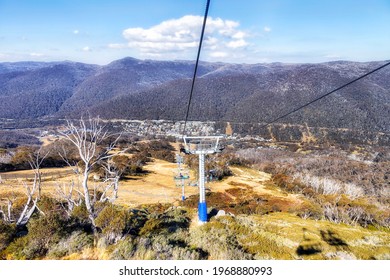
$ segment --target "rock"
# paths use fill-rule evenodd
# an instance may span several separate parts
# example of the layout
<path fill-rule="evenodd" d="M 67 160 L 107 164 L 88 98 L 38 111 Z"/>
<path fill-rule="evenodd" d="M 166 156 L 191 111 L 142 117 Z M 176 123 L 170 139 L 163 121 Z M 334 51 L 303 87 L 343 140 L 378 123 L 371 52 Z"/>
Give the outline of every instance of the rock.
<path fill-rule="evenodd" d="M 216 215 L 216 217 L 225 216 L 226 216 L 226 212 L 223 210 L 219 210 Z"/>

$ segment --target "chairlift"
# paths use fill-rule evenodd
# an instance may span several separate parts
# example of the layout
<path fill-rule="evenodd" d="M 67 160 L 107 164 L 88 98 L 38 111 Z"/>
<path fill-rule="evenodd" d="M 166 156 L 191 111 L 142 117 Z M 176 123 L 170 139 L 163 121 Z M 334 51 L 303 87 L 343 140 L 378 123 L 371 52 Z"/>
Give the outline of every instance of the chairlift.
<path fill-rule="evenodd" d="M 200 223 L 204 223 L 207 222 L 207 207 L 205 195 L 205 155 L 213 154 L 221 152 L 220 146 L 220 140 L 224 137 L 222 136 L 183 136 L 184 146 L 186 153 L 191 154 L 197 154 L 199 157 L 199 184 L 198 182 L 199 192 L 198 215 Z"/>

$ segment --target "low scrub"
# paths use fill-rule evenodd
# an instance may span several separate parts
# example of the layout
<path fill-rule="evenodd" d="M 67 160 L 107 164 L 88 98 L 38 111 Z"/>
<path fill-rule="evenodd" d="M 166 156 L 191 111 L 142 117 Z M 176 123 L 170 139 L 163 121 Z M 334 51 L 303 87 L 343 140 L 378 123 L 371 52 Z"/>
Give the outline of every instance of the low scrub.
<path fill-rule="evenodd" d="M 13 224 L 11 224 L 7 223 L 0 219 L 0 259 L 4 258 L 4 255 L 2 258 L 1 253 L 8 245 L 9 245 L 15 236 L 16 234 L 16 226 Z"/>
<path fill-rule="evenodd" d="M 93 235 L 82 231 L 75 231 L 68 237 L 62 239 L 57 243 L 50 247 L 46 256 L 50 259 L 60 259 L 71 254 L 78 253 L 87 248 L 92 248 L 94 240 Z"/>
<path fill-rule="evenodd" d="M 118 206 L 111 204 L 109 204 L 100 212 L 95 221 L 96 225 L 102 232 L 105 236 L 106 240 L 110 243 L 114 243 L 122 237 L 125 231 L 127 222 L 129 216 L 128 212 Z"/>

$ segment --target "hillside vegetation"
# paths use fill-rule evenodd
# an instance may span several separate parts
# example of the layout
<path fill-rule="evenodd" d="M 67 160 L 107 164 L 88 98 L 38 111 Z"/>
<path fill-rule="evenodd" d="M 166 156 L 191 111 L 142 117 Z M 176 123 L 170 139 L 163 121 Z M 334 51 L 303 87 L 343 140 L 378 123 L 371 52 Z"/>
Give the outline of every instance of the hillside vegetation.
<path fill-rule="evenodd" d="M 47 63 L 0 63 L 0 118 L 26 119 L 45 117 L 77 116 L 86 109 L 91 113 L 109 119 L 155 119 L 184 120 L 194 62 L 184 61 L 157 61 L 126 58 L 111 63 L 105 66 L 100 66 L 69 62 Z M 199 76 L 190 113 L 190 119 L 261 123 L 269 121 L 292 109 L 344 84 L 384 63 L 382 62 L 368 62 L 364 63 L 340 61 L 316 64 L 283 64 L 279 63 L 250 65 L 215 63 L 200 63 Z M 354 84 L 283 120 L 283 123 L 306 125 L 310 127 L 329 128 L 346 128 L 355 130 L 377 132 L 390 132 L 390 124 L 387 116 L 390 115 L 390 70 L 386 68 Z M 243 127 L 248 132 L 251 128 Z"/>
<path fill-rule="evenodd" d="M 173 178 L 177 164 L 151 157 L 142 167 L 143 173 L 126 175 L 120 182 L 119 196 L 115 203 L 106 202 L 96 203 L 98 235 L 93 234 L 84 204 L 77 206 L 70 215 L 66 212 L 66 202 L 56 195 L 55 188 L 49 187 L 53 182 L 69 182 L 70 176 L 59 170 L 56 177 L 43 175 L 43 195 L 38 204 L 40 211 L 36 212 L 25 228 L 18 228 L 4 221 L 0 221 L 0 256 L 4 259 L 157 259 L 165 260 L 232 259 L 248 260 L 253 259 L 390 259 L 390 254 L 389 163 L 390 156 L 387 150 L 377 150 L 367 147 L 351 150 L 336 148 L 303 147 L 266 144 L 260 149 L 253 149 L 250 143 L 240 143 L 240 148 L 235 152 L 228 149 L 222 154 L 207 161 L 208 169 L 224 170 L 226 165 L 230 172 L 223 173 L 222 179 L 207 183 L 207 196 L 209 223 L 202 225 L 198 224 L 197 213 L 197 188 L 186 186 L 188 199 L 180 202 L 181 190 L 174 186 Z M 1 186 L 2 197 L 12 198 L 14 211 L 20 211 L 25 199 L 22 187 L 17 184 L 26 177 L 4 179 Z M 144 153 L 147 149 L 149 141 L 141 141 L 131 146 L 129 153 Z M 163 141 L 154 145 L 161 151 L 168 151 L 174 148 Z M 10 185 L 14 186 L 12 192 L 8 189 Z M 158 156 L 163 154 L 150 151 Z M 222 163 L 218 167 L 213 162 Z"/>

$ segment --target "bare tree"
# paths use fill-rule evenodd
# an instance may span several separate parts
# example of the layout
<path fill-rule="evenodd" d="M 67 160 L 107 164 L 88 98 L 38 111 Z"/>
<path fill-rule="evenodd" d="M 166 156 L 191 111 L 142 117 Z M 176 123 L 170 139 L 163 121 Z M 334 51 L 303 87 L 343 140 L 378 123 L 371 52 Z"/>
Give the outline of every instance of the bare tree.
<path fill-rule="evenodd" d="M 27 198 L 27 202 L 26 202 L 22 212 L 19 216 L 19 218 L 16 223 L 17 226 L 23 226 L 27 224 L 35 210 L 38 210 L 41 214 L 45 214 L 38 208 L 37 203 L 40 198 L 38 193 L 38 195 L 36 195 L 37 190 L 39 194 L 40 187 L 41 182 L 35 177 L 33 184 L 31 188 L 30 187 L 27 183 L 23 183 L 25 187 L 26 191 Z"/>
<path fill-rule="evenodd" d="M 41 156 L 41 148 L 30 155 L 29 163 L 34 173 L 34 177 L 33 182 L 31 186 L 25 182 L 22 182 L 25 188 L 27 199 L 24 205 L 22 212 L 15 217 L 12 212 L 13 204 L 16 197 L 7 199 L 7 210 L 5 213 L 2 208 L 0 212 L 2 214 L 3 220 L 9 223 L 16 223 L 16 226 L 25 226 L 28 222 L 35 211 L 37 210 L 43 214 L 45 214 L 38 208 L 37 204 L 40 198 L 41 194 L 41 182 L 42 184 L 41 176 L 40 167 L 43 161 L 46 156 Z"/>
<path fill-rule="evenodd" d="M 101 203 L 102 202 L 107 201 L 113 202 L 118 196 L 119 182 L 120 179 L 124 173 L 127 167 L 122 166 L 116 162 L 115 163 L 115 159 L 112 158 L 102 163 L 102 167 L 104 171 L 105 176 L 104 179 L 104 184 L 105 186 L 102 194 L 100 198 Z M 123 156 L 121 157 L 125 157 L 127 156 Z"/>
<path fill-rule="evenodd" d="M 1 205 L 0 207 L 0 211 L 1 217 L 4 221 L 8 223 L 12 223 L 14 221 L 12 217 L 12 209 L 13 199 L 9 198 L 7 198 L 7 210 L 5 210 L 3 209 L 4 205 Z"/>
<path fill-rule="evenodd" d="M 95 190 L 89 186 L 88 180 L 92 170 L 97 165 L 108 160 L 117 154 L 113 152 L 120 135 L 104 146 L 104 143 L 114 135 L 110 135 L 101 124 L 99 118 L 89 118 L 87 121 L 82 118 L 78 121 L 78 125 L 75 125 L 72 121 L 68 120 L 64 130 L 61 134 L 77 148 L 81 161 L 82 175 L 82 186 L 85 205 L 94 231 L 96 231 L 95 217 L 96 219 L 95 207 L 96 197 L 91 197 L 91 191 Z"/>
<path fill-rule="evenodd" d="M 61 205 L 63 209 L 64 209 L 68 216 L 71 216 L 75 206 L 79 206 L 82 204 L 83 198 L 83 194 L 79 189 L 77 184 L 75 189 L 75 182 L 72 180 L 69 185 L 65 183 L 61 184 L 57 183 L 57 193 L 61 199 Z M 65 200 L 65 204 L 64 205 L 63 200 Z"/>
<path fill-rule="evenodd" d="M 38 193 L 37 196 L 39 200 L 41 196 L 41 185 L 42 175 L 40 169 L 41 166 L 43 162 L 47 156 L 49 152 L 46 152 L 46 153 L 42 155 L 42 147 L 41 147 L 37 150 L 36 150 L 30 154 L 30 157 L 28 161 L 29 164 L 34 173 L 34 182 L 33 184 L 37 186 L 37 191 Z"/>

